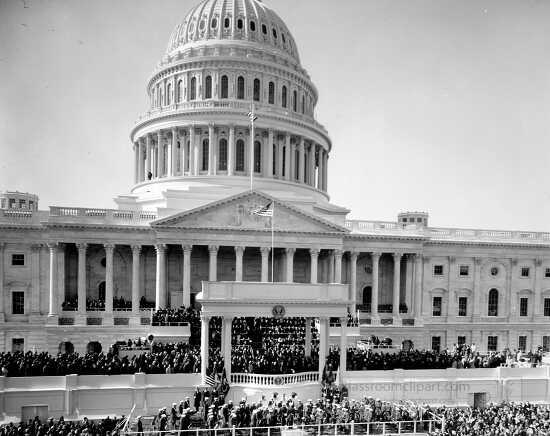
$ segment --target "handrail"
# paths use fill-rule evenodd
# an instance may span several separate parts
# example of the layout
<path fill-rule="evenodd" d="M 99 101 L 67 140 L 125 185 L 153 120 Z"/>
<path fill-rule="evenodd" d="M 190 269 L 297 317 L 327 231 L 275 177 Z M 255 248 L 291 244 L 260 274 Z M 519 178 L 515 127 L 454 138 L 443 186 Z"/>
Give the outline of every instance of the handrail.
<path fill-rule="evenodd" d="M 238 384 L 249 384 L 263 386 L 272 386 L 318 382 L 319 380 L 319 373 L 316 371 L 309 371 L 311 372 L 306 372 L 291 374 L 280 374 L 276 375 L 268 374 L 238 373 L 232 373 L 230 376 L 231 383 Z"/>

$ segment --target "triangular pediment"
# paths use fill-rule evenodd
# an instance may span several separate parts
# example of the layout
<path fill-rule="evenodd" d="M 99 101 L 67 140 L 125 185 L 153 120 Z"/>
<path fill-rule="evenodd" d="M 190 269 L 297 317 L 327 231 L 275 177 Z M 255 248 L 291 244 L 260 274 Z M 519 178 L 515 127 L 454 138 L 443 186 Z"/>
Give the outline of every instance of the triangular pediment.
<path fill-rule="evenodd" d="M 213 229 L 271 231 L 272 218 L 255 215 L 251 212 L 272 203 L 274 207 L 274 214 L 273 223 L 275 232 L 322 233 L 348 233 L 347 229 L 285 203 L 260 191 L 248 191 L 243 193 L 196 208 L 154 221 L 151 225 L 156 228 Z"/>

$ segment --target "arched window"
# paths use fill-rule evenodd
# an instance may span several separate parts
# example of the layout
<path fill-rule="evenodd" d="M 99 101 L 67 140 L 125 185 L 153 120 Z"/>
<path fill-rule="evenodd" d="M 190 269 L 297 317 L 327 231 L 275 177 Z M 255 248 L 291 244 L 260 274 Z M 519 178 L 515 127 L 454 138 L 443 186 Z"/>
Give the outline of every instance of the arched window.
<path fill-rule="evenodd" d="M 497 289 L 492 289 L 489 291 L 488 302 L 488 316 L 498 316 L 498 300 L 499 294 Z"/>
<path fill-rule="evenodd" d="M 171 103 L 171 93 L 172 89 L 171 88 L 171 83 L 167 84 L 166 93 L 166 105 L 170 105 Z"/>
<path fill-rule="evenodd" d="M 273 146 L 273 160 L 272 175 L 276 175 L 277 163 L 277 147 L 274 143 Z"/>
<path fill-rule="evenodd" d="M 369 312 L 371 311 L 372 297 L 372 287 L 370 286 L 366 286 L 363 290 L 362 299 L 362 303 L 364 307 L 365 311 Z"/>
<path fill-rule="evenodd" d="M 226 29 L 230 27 L 230 18 L 225 18 L 224 21 L 224 26 Z"/>
<path fill-rule="evenodd" d="M 164 104 L 164 95 L 162 89 L 159 89 L 159 107 L 163 106 Z"/>
<path fill-rule="evenodd" d="M 282 148 L 282 166 L 281 177 L 285 177 L 286 175 L 287 168 L 286 167 L 286 158 L 287 148 L 288 147 L 284 146 Z"/>
<path fill-rule="evenodd" d="M 176 158 L 176 172 L 181 172 L 181 154 L 182 150 L 181 149 L 181 145 L 180 141 L 178 141 L 176 147 L 177 147 Z"/>
<path fill-rule="evenodd" d="M 287 87 L 283 85 L 282 90 L 282 107 L 286 108 L 287 106 Z"/>
<path fill-rule="evenodd" d="M 261 88 L 261 84 L 259 79 L 254 79 L 254 86 L 253 97 L 254 101 L 260 101 Z"/>
<path fill-rule="evenodd" d="M 254 144 L 254 172 L 256 173 L 260 173 L 261 171 L 261 144 L 259 141 L 255 141 Z"/>
<path fill-rule="evenodd" d="M 219 171 L 227 171 L 227 144 L 228 146 L 227 139 L 223 138 L 219 140 L 218 161 L 218 167 Z"/>
<path fill-rule="evenodd" d="M 102 349 L 102 346 L 100 342 L 96 341 L 91 341 L 93 342 L 89 342 L 87 346 L 87 353 L 90 354 L 90 353 L 97 354 L 101 353 Z"/>
<path fill-rule="evenodd" d="M 293 110 L 295 112 L 297 112 L 297 91 L 293 91 L 293 102 L 292 100 Z"/>
<path fill-rule="evenodd" d="M 188 140 L 185 145 L 185 154 L 184 171 L 189 171 L 190 153 L 190 141 Z"/>
<path fill-rule="evenodd" d="M 204 139 L 202 143 L 202 164 L 201 169 L 202 171 L 206 171 L 208 170 L 209 160 L 209 141 L 208 139 Z"/>
<path fill-rule="evenodd" d="M 182 101 L 182 89 L 183 89 L 182 85 L 182 80 L 178 80 L 177 84 L 177 88 L 176 92 L 177 92 L 176 98 L 178 103 Z"/>
<path fill-rule="evenodd" d="M 237 80 L 237 99 L 241 99 L 241 100 L 245 98 L 245 81 L 244 77 L 240 76 L 239 76 Z"/>
<path fill-rule="evenodd" d="M 224 75 L 223 75 L 221 79 L 221 98 L 223 99 L 227 99 L 228 97 L 228 76 Z"/>
<path fill-rule="evenodd" d="M 270 104 L 274 104 L 275 102 L 275 86 L 274 82 L 269 82 L 269 90 L 268 95 L 269 93 L 268 99 L 268 103 Z"/>
<path fill-rule="evenodd" d="M 237 171 L 241 171 L 241 172 L 245 170 L 245 144 L 243 140 L 239 139 L 236 143 L 236 165 L 235 170 Z"/>
<path fill-rule="evenodd" d="M 196 98 L 196 77 L 192 77 L 191 79 L 190 86 L 190 100 L 195 100 Z"/>
<path fill-rule="evenodd" d="M 277 31 L 274 27 L 272 30 L 273 36 L 276 40 L 277 38 Z"/>
<path fill-rule="evenodd" d="M 210 75 L 206 77 L 205 82 L 205 99 L 211 99 L 212 97 L 212 78 Z"/>
<path fill-rule="evenodd" d="M 61 342 L 59 345 L 58 352 L 61 354 L 70 354 L 74 353 L 74 345 L 70 342 Z"/>
<path fill-rule="evenodd" d="M 267 35 L 267 26 L 264 24 L 262 24 L 262 33 L 265 35 Z"/>
<path fill-rule="evenodd" d="M 299 178 L 299 166 L 300 168 L 299 161 L 299 156 L 300 154 L 298 149 L 297 147 L 295 151 L 294 162 L 295 162 L 294 171 L 295 179 L 298 180 Z"/>
<path fill-rule="evenodd" d="M 305 114 L 305 97 L 303 94 L 302 98 L 301 109 L 302 114 Z"/>
<path fill-rule="evenodd" d="M 213 18 L 211 22 L 211 26 L 213 30 L 214 29 L 217 27 L 217 19 L 215 18 Z"/>
<path fill-rule="evenodd" d="M 254 21 L 250 21 L 250 30 L 253 32 L 257 31 L 256 30 L 256 23 Z"/>
<path fill-rule="evenodd" d="M 243 28 L 243 20 L 239 18 L 237 22 L 237 28 L 240 30 L 244 29 Z"/>

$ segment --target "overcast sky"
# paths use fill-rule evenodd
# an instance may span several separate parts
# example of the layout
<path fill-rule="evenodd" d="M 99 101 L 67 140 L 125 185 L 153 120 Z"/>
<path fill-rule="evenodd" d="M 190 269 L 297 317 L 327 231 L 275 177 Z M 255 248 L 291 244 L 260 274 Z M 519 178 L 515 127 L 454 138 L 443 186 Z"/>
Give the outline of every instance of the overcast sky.
<path fill-rule="evenodd" d="M 263 0 L 283 18 L 296 39 L 303 64 L 321 93 L 316 118 L 326 126 L 334 144 L 329 163 L 329 191 L 334 203 L 350 208 L 352 218 L 394 220 L 400 210 L 428 210 L 432 225 L 550 231 L 550 0 Z M 0 0 L 0 189 L 27 191 L 39 194 L 42 210 L 51 205 L 114 207 L 112 197 L 129 192 L 133 179 L 133 154 L 128 134 L 139 114 L 147 110 L 146 82 L 165 50 L 172 30 L 198 0 Z"/>

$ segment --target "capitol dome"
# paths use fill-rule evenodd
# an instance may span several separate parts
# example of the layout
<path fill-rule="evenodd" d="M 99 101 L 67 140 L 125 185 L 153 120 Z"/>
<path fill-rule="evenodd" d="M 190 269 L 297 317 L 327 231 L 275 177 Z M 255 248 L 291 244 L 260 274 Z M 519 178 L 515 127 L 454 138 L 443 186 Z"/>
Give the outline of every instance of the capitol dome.
<path fill-rule="evenodd" d="M 291 56 L 298 63 L 300 62 L 297 48 L 293 37 L 285 24 L 280 17 L 260 0 L 204 0 L 190 11 L 182 22 L 176 26 L 170 39 L 166 55 L 172 56 L 189 47 L 205 44 L 214 40 L 218 43 L 222 41 L 232 42 L 239 41 L 244 45 L 249 44 L 259 45 L 265 50 L 275 50 Z"/>
<path fill-rule="evenodd" d="M 125 208 L 185 210 L 225 196 L 237 194 L 251 188 L 318 210 L 335 210 L 328 203 L 327 185 L 329 156 L 332 146 L 327 130 L 315 119 L 318 91 L 300 62 L 296 42 L 282 19 L 260 0 L 203 0 L 188 12 L 172 33 L 167 50 L 147 83 L 149 109 L 139 118 L 130 135 L 134 150 L 135 181 L 130 194 L 116 201 Z M 257 118 L 253 128 L 247 115 L 253 107 Z"/>

